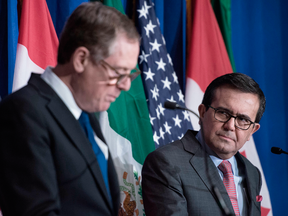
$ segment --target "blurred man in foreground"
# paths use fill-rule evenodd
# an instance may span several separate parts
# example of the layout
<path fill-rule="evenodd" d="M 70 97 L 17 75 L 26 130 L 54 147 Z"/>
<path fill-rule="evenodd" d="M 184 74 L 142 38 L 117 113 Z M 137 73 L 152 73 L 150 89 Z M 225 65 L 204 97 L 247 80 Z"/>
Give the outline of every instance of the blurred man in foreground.
<path fill-rule="evenodd" d="M 142 171 L 143 198 L 146 216 L 168 215 L 219 216 L 224 215 L 218 205 L 218 200 L 213 189 L 218 188 L 224 201 L 231 215 L 249 215 L 254 216 L 261 215 L 260 202 L 263 198 L 259 195 L 261 187 L 261 176 L 259 170 L 245 158 L 238 151 L 260 127 L 259 122 L 264 112 L 266 101 L 263 93 L 258 84 L 249 76 L 239 73 L 234 73 L 221 76 L 212 81 L 205 92 L 203 100 L 198 109 L 200 116 L 199 123 L 202 129 L 198 132 L 189 130 L 182 139 L 162 147 L 151 153 L 145 160 Z"/>
<path fill-rule="evenodd" d="M 102 135 L 98 121 L 92 113 L 107 110 L 112 102 L 116 100 L 122 90 L 126 91 L 130 89 L 131 82 L 140 72 L 129 74 L 136 65 L 139 52 L 139 36 L 133 23 L 124 15 L 112 8 L 105 6 L 98 2 L 82 3 L 72 14 L 69 18 L 60 37 L 57 64 L 56 68 L 48 67 L 42 75 L 32 74 L 27 86 L 5 98 L 0 104 L 0 205 L 4 216 L 14 215 L 61 215 L 74 216 L 117 215 L 119 204 L 119 187 L 115 170 L 108 148 Z"/>

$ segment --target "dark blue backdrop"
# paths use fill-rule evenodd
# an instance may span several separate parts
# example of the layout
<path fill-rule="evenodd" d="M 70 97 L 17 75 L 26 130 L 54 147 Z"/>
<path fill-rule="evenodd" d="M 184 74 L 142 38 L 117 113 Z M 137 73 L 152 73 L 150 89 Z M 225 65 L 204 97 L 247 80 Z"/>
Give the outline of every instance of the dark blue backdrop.
<path fill-rule="evenodd" d="M 284 150 L 288 150 L 287 139 L 287 123 L 288 117 L 287 113 L 288 73 L 288 45 L 287 41 L 288 31 L 287 25 L 288 15 L 288 2 L 284 0 L 271 1 L 267 0 L 252 0 L 254 1 L 243 0 L 239 1 L 233 0 L 231 9 L 232 11 L 232 44 L 236 67 L 237 71 L 248 74 L 258 82 L 263 90 L 267 100 L 267 106 L 263 117 L 260 123 L 261 127 L 259 131 L 255 133 L 254 139 L 268 186 L 274 215 L 287 215 L 287 210 L 288 200 L 286 196 L 288 193 L 288 155 L 275 155 L 270 152 L 271 146 L 278 146 Z"/>

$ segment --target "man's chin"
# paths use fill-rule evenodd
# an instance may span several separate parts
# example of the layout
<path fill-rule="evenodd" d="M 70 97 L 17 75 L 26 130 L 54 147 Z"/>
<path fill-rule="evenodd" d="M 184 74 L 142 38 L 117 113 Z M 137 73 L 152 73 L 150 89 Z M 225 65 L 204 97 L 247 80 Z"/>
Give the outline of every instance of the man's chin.
<path fill-rule="evenodd" d="M 107 102 L 105 103 L 97 109 L 99 110 L 97 111 L 95 112 L 98 112 L 107 111 L 109 108 L 111 104 L 111 102 Z"/>
<path fill-rule="evenodd" d="M 219 158 L 224 159 L 228 159 L 235 155 L 237 152 L 237 150 L 235 150 L 235 145 L 231 146 L 231 144 L 226 143 L 223 143 L 219 144 L 216 148 L 214 147 L 213 149 L 211 148 L 219 157 Z"/>
<path fill-rule="evenodd" d="M 90 113 L 100 112 L 105 111 L 109 109 L 111 103 L 106 103 L 104 104 L 103 104 L 99 106 L 99 104 L 90 106 L 88 107 L 83 108 L 85 109 L 81 109 L 83 110 Z"/>

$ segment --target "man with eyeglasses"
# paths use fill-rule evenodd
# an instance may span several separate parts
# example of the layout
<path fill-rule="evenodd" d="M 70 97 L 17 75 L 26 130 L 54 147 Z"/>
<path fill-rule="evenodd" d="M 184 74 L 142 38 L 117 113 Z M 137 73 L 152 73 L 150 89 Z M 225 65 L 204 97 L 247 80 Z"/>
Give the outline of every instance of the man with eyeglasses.
<path fill-rule="evenodd" d="M 243 156 L 238 151 L 260 127 L 259 122 L 264 112 L 266 102 L 264 94 L 257 83 L 249 76 L 239 73 L 231 73 L 219 77 L 212 81 L 206 90 L 202 102 L 198 109 L 200 117 L 199 122 L 201 128 L 199 132 L 189 130 L 183 138 L 160 148 L 149 154 L 144 163 L 142 171 L 142 184 L 145 212 L 147 216 L 168 215 L 182 216 L 187 215 L 199 216 L 242 215 L 261 216 L 261 210 L 260 203 L 262 199 L 260 194 L 261 184 L 261 175 L 258 169 Z"/>
<path fill-rule="evenodd" d="M 122 90 L 128 91 L 132 81 L 141 72 L 129 73 L 136 67 L 139 50 L 139 35 L 132 21 L 115 9 L 103 5 L 99 2 L 82 3 L 69 17 L 59 40 L 58 58 L 56 67 L 47 67 L 42 75 L 33 74 L 25 87 L 3 99 L 0 104 L 0 206 L 4 216 L 37 215 L 96 216 L 118 215 L 120 201 L 118 179 L 110 153 L 103 136 L 97 119 L 92 113 L 107 110 L 120 94 Z"/>

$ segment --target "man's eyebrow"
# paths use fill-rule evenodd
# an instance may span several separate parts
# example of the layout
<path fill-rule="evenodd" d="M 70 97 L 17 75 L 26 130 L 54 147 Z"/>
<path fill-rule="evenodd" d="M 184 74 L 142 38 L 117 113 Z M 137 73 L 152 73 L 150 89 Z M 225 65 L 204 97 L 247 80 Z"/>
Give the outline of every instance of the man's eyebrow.
<path fill-rule="evenodd" d="M 218 107 L 217 109 L 223 110 L 234 116 L 235 116 L 247 119 L 251 121 L 251 119 L 248 115 L 244 114 L 238 114 L 234 115 L 232 111 L 226 108 L 222 107 Z"/>
<path fill-rule="evenodd" d="M 230 110 L 224 107 L 217 107 L 216 109 L 225 111 L 232 115 L 233 112 Z"/>
<path fill-rule="evenodd" d="M 130 75 L 131 71 L 132 71 L 136 68 L 130 69 L 128 69 L 128 68 L 124 66 L 125 67 L 119 66 L 115 66 L 117 67 L 113 67 L 115 71 L 116 70 L 120 75 L 127 75 L 125 72 L 124 74 L 119 72 L 120 71 L 122 71 L 127 72 L 125 71 L 129 72 Z"/>
<path fill-rule="evenodd" d="M 252 121 L 251 119 L 248 115 L 242 114 L 238 114 L 237 117 L 239 117 Z"/>

